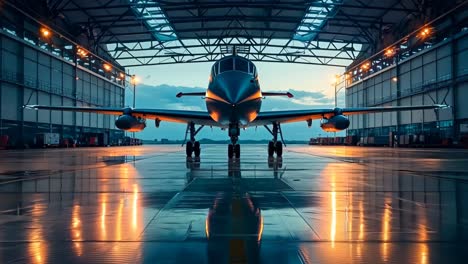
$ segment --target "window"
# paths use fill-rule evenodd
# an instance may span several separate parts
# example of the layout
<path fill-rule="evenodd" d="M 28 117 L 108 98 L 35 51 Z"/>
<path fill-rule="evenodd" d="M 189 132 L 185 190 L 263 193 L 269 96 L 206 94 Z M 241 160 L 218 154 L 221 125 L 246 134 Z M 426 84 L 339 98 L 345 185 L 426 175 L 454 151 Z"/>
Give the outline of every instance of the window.
<path fill-rule="evenodd" d="M 220 73 L 227 71 L 232 71 L 233 69 L 233 60 L 234 59 L 230 58 L 228 59 L 227 59 L 220 61 L 219 66 L 220 64 Z"/>
<path fill-rule="evenodd" d="M 218 64 L 214 64 L 216 65 L 213 65 L 211 75 L 212 73 L 212 77 L 215 77 L 218 73 Z"/>
<path fill-rule="evenodd" d="M 235 60 L 235 70 L 245 72 L 247 73 L 248 71 L 248 61 L 243 59 L 237 58 Z"/>

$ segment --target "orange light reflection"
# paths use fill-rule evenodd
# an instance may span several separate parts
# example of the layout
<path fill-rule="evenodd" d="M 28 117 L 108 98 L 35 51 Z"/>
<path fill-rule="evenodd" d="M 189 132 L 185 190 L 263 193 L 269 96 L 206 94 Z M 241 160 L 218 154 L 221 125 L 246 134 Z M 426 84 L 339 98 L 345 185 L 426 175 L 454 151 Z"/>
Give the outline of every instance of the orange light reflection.
<path fill-rule="evenodd" d="M 388 261 L 389 253 L 389 249 L 390 243 L 387 242 L 390 240 L 391 224 L 391 203 L 392 201 L 390 197 L 386 197 L 384 201 L 384 210 L 382 224 L 382 238 L 383 242 L 382 247 L 382 259 L 385 263 L 386 262 Z"/>

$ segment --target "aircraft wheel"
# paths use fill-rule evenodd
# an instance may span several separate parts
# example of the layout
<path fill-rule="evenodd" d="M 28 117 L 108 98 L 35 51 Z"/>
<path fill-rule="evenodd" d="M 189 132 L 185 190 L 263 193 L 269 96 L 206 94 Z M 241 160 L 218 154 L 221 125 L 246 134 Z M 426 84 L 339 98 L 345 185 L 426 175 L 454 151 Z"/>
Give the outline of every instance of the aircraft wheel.
<path fill-rule="evenodd" d="M 273 140 L 272 142 L 271 140 L 268 144 L 268 155 L 269 157 L 273 157 L 274 151 L 275 153 L 275 148 Z"/>
<path fill-rule="evenodd" d="M 193 143 L 189 141 L 189 142 L 186 143 L 186 153 L 187 157 L 191 157 L 192 156 L 193 148 Z"/>
<path fill-rule="evenodd" d="M 238 144 L 237 143 L 234 147 L 235 158 L 239 159 L 240 157 L 240 145 Z"/>
<path fill-rule="evenodd" d="M 233 158 L 234 154 L 234 148 L 232 144 L 229 144 L 228 147 L 228 158 L 231 159 Z"/>
<path fill-rule="evenodd" d="M 277 155 L 277 157 L 282 157 L 283 151 L 283 147 L 282 143 L 278 141 L 279 142 L 276 142 L 275 150 Z"/>
<path fill-rule="evenodd" d="M 201 150 L 200 146 L 200 142 L 199 141 L 195 141 L 193 147 L 193 149 L 195 157 L 198 157 L 196 158 L 200 157 Z"/>

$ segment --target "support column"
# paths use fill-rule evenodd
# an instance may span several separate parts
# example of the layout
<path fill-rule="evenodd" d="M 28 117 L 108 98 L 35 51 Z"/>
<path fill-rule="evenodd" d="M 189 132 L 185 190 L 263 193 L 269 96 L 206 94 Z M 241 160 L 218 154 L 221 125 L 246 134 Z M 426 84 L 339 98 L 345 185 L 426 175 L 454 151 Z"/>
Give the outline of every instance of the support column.
<path fill-rule="evenodd" d="M 451 106 L 453 122 L 453 139 L 457 141 L 459 140 L 459 124 L 457 121 L 457 100 L 458 96 L 457 92 L 458 88 L 457 77 L 458 64 L 457 47 L 457 41 L 455 38 L 455 32 L 452 31 L 450 39 L 451 53 L 451 84 L 448 89 L 452 89 L 452 104 Z M 456 23 L 455 18 L 452 15 L 450 20 L 452 25 L 452 29 L 455 28 Z M 437 103 L 443 103 L 442 101 Z"/>
<path fill-rule="evenodd" d="M 396 82 L 397 98 L 396 97 L 397 106 L 400 106 L 401 104 L 401 92 L 400 87 L 401 89 L 400 82 L 400 67 L 399 60 L 400 62 L 400 57 L 401 56 L 397 55 L 395 66 L 395 77 L 397 78 Z M 396 118 L 397 116 L 396 125 L 396 131 L 399 137 L 400 132 L 401 116 L 401 112 L 399 111 L 397 111 Z"/>

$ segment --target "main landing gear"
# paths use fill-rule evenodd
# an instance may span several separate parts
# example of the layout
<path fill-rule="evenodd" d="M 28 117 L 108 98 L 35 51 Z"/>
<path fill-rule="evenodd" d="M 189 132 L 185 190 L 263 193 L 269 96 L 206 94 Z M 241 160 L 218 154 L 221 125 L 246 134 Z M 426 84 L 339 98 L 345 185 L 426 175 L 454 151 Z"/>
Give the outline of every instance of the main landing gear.
<path fill-rule="evenodd" d="M 275 122 L 274 124 L 273 122 L 273 129 L 270 129 L 267 125 L 263 126 L 272 134 L 273 138 L 268 144 L 268 156 L 269 158 L 273 158 L 275 153 L 276 153 L 277 158 L 281 158 L 283 154 L 283 149 L 284 141 L 280 124 Z M 280 136 L 282 141 L 278 141 L 278 133 Z"/>
<path fill-rule="evenodd" d="M 191 158 L 193 153 L 195 157 L 195 158 L 199 158 L 201 153 L 201 151 L 200 142 L 195 140 L 195 137 L 198 133 L 204 126 L 203 125 L 201 126 L 197 129 L 195 129 L 195 124 L 192 122 L 187 124 L 187 126 L 184 143 L 185 141 L 186 143 L 186 152 L 187 158 Z M 187 135 L 190 134 L 190 139 L 187 143 Z"/>
<path fill-rule="evenodd" d="M 229 136 L 231 140 L 231 142 L 228 146 L 228 158 L 230 159 L 234 158 L 239 159 L 240 157 L 240 146 L 241 145 L 237 144 L 238 138 L 240 134 L 240 129 L 238 125 L 239 124 L 230 124 L 229 127 Z"/>

